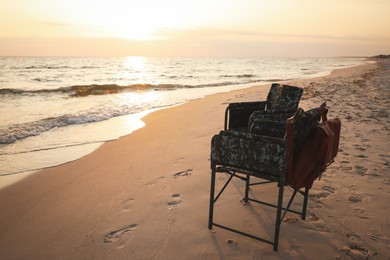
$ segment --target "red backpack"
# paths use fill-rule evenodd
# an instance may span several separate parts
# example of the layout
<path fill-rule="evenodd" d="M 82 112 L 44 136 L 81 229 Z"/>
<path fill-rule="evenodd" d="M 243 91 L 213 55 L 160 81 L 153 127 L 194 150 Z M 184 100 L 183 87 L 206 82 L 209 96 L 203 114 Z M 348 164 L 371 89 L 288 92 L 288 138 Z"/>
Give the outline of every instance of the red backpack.
<path fill-rule="evenodd" d="M 297 118 L 294 117 L 288 120 L 286 125 L 288 148 L 288 166 L 287 181 L 294 189 L 307 188 L 311 188 L 314 182 L 325 170 L 327 166 L 333 163 L 338 151 L 341 126 L 341 122 L 338 118 L 329 120 L 327 120 L 327 110 L 325 102 L 318 110 L 319 114 L 321 116 L 322 122 L 318 122 L 312 130 L 302 142 L 301 145 L 297 143 L 294 137 L 293 126 L 296 122 Z M 299 146 L 299 149 L 294 149 L 295 146 Z"/>

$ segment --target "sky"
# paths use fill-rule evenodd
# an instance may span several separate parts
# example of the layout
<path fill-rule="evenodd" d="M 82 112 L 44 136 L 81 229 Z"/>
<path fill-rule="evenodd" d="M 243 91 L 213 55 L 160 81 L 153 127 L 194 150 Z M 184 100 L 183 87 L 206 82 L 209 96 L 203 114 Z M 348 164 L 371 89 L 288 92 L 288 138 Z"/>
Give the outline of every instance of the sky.
<path fill-rule="evenodd" d="M 269 57 L 316 57 L 339 56 L 370 56 L 380 54 L 390 54 L 390 0 L 206 0 L 16 0 L 0 0 L 0 56 L 158 56 L 162 57 L 183 56 L 209 56 L 242 57 L 254 56 Z"/>

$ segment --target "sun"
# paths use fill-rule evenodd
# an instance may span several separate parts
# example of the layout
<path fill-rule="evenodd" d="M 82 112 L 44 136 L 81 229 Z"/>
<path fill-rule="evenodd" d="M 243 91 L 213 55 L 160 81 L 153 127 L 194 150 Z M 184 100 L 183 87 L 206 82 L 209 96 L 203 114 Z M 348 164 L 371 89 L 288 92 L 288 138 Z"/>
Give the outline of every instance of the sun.
<path fill-rule="evenodd" d="M 161 31 L 165 28 L 169 28 L 177 25 L 177 15 L 174 14 L 175 9 L 172 5 L 174 1 L 152 1 L 148 0 L 140 1 L 134 1 L 130 0 L 124 1 L 117 0 L 115 1 L 101 1 L 94 4 L 94 14 L 99 13 L 98 16 L 91 17 L 91 22 L 95 27 L 97 32 L 107 36 L 119 38 L 125 38 L 135 40 L 154 40 L 162 38 Z"/>
<path fill-rule="evenodd" d="M 194 7 L 196 2 L 179 0 L 82 0 L 69 0 L 65 1 L 57 0 L 48 1 L 44 0 L 39 0 L 45 2 L 45 9 L 40 5 L 36 5 L 31 1 L 26 0 L 29 4 L 28 9 L 34 19 L 38 19 L 39 23 L 49 28 L 47 31 L 39 31 L 41 35 L 45 34 L 52 35 L 52 33 L 58 34 L 61 30 L 72 36 L 93 37 L 102 38 L 111 37 L 145 41 L 146 40 L 155 40 L 164 38 L 173 31 L 196 27 L 194 24 L 200 17 L 194 14 L 199 13 Z"/>

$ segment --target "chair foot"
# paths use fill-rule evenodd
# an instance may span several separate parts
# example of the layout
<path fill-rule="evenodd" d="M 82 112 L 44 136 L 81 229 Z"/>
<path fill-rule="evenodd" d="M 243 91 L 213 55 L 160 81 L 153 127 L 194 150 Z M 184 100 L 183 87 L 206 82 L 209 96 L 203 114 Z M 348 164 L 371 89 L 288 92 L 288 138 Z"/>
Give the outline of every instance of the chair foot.
<path fill-rule="evenodd" d="M 216 172 L 216 168 L 214 163 L 212 163 L 211 166 L 212 171 L 211 173 L 211 177 L 210 196 L 210 200 L 209 211 L 209 215 L 208 228 L 211 229 L 212 229 L 213 223 L 213 217 L 215 198 L 215 186 Z"/>
<path fill-rule="evenodd" d="M 245 193 L 244 202 L 247 203 L 248 201 L 249 194 L 250 180 L 250 176 L 251 175 L 247 174 L 245 182 L 246 182 L 245 189 Z"/>
<path fill-rule="evenodd" d="M 276 216 L 275 227 L 274 239 L 273 248 L 274 251 L 277 251 L 278 249 L 279 236 L 280 230 L 282 213 L 283 203 L 284 184 L 283 180 L 279 180 L 279 185 L 278 200 Z"/>
<path fill-rule="evenodd" d="M 307 211 L 308 199 L 309 192 L 309 188 L 305 188 L 304 194 L 303 194 L 304 196 L 303 205 L 301 218 L 303 219 L 301 220 L 305 220 Z"/>

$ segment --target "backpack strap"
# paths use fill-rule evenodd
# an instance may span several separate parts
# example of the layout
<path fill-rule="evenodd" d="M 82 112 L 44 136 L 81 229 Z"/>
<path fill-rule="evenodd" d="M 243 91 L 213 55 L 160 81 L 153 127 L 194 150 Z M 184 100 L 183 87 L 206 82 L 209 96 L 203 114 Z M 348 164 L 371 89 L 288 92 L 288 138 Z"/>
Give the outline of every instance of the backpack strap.
<path fill-rule="evenodd" d="M 327 121 L 327 117 L 328 109 L 326 105 L 326 102 L 325 102 L 322 104 L 321 105 L 318 110 L 322 120 L 322 122 L 326 122 Z"/>

